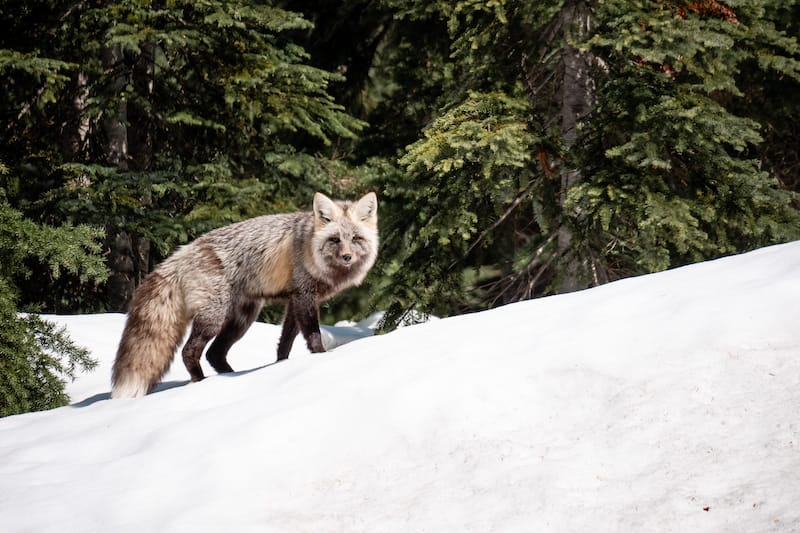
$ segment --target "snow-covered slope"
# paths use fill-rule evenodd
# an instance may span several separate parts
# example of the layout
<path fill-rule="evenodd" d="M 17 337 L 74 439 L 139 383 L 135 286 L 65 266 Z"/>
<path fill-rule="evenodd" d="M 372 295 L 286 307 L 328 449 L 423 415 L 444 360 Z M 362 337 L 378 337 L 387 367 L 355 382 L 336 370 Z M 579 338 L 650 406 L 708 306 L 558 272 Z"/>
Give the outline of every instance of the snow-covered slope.
<path fill-rule="evenodd" d="M 406 328 L 387 335 L 358 340 L 321 355 L 305 353 L 299 340 L 289 361 L 272 365 L 279 327 L 257 324 L 231 352 L 230 362 L 239 372 L 188 385 L 182 363 L 176 362 L 159 391 L 139 400 L 107 400 L 109 369 L 124 320 L 122 315 L 55 317 L 102 362 L 98 371 L 71 384 L 74 406 L 0 420 L 0 530 L 9 532 L 206 531 L 347 532 L 475 531 L 575 532 L 800 531 L 800 242 L 661 273 L 621 281 L 598 288 Z"/>

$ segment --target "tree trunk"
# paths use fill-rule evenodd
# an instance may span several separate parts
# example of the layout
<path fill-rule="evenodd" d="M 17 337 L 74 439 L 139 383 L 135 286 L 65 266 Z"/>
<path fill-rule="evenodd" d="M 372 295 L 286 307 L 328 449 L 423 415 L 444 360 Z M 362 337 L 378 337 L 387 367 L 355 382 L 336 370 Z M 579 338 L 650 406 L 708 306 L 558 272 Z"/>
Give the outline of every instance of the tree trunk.
<path fill-rule="evenodd" d="M 105 74 L 111 79 L 110 88 L 111 100 L 106 107 L 103 122 L 103 128 L 107 137 L 106 160 L 108 164 L 124 170 L 128 168 L 127 108 L 124 93 L 126 82 L 126 77 L 124 67 L 124 53 L 120 44 L 105 47 L 103 54 L 103 63 Z"/>
<path fill-rule="evenodd" d="M 130 77 L 134 92 L 130 100 L 121 97 L 127 81 L 126 72 L 122 70 L 124 52 L 116 46 L 108 48 L 104 58 L 107 71 L 114 72 L 112 79 L 112 93 L 118 97 L 116 113 L 108 117 L 104 123 L 108 138 L 108 163 L 121 169 L 141 172 L 151 169 L 153 157 L 153 128 L 151 106 L 154 86 L 156 45 L 152 42 L 145 42 L 141 48 L 141 54 L 137 57 Z M 107 227 L 110 273 L 107 297 L 110 310 L 121 311 L 127 310 L 135 289 L 149 271 L 151 243 L 145 237 L 130 234 L 110 223 Z M 145 207 L 153 201 L 148 192 L 138 200 Z"/>
<path fill-rule="evenodd" d="M 66 161 L 82 161 L 82 155 L 85 151 L 87 138 L 89 131 L 89 121 L 86 117 L 86 111 L 89 94 L 88 75 L 83 71 L 78 71 L 72 81 L 72 105 L 67 108 L 66 116 L 61 126 L 62 153 Z"/>
<path fill-rule="evenodd" d="M 154 128 L 151 109 L 155 78 L 155 58 L 156 46 L 154 42 L 144 42 L 141 47 L 141 53 L 134 67 L 133 74 L 133 84 L 137 99 L 128 103 L 129 128 L 128 132 L 130 161 L 132 169 L 138 171 L 144 171 L 152 169 L 153 153 L 153 134 Z M 149 271 L 149 265 L 151 242 L 147 239 L 138 235 L 131 236 L 133 266 L 132 279 L 134 286 L 138 286 Z M 146 191 L 140 201 L 143 206 L 148 206 L 152 204 L 152 197 Z"/>
<path fill-rule="evenodd" d="M 591 55 L 581 51 L 573 45 L 587 36 L 590 30 L 590 10 L 583 0 L 567 1 L 561 12 L 561 23 L 563 43 L 561 54 L 561 64 L 563 71 L 561 87 L 557 94 L 560 111 L 562 142 L 567 151 L 567 156 L 561 167 L 560 180 L 560 203 L 563 209 L 569 190 L 580 181 L 580 170 L 574 167 L 569 154 L 577 142 L 579 122 L 592 110 L 594 90 L 594 84 L 591 72 Z M 558 292 L 571 292 L 581 287 L 585 266 L 573 248 L 573 236 L 571 228 L 565 223 L 558 229 L 558 252 L 562 259 L 557 285 Z"/>
<path fill-rule="evenodd" d="M 102 125 L 107 140 L 106 149 L 106 163 L 123 171 L 128 169 L 128 150 L 127 105 L 124 94 L 127 79 L 124 62 L 124 51 L 120 45 L 112 45 L 103 50 L 103 64 L 105 73 L 110 79 L 109 90 L 110 100 L 106 107 Z M 106 300 L 110 311 L 126 311 L 134 290 L 134 275 L 132 246 L 130 237 L 124 232 L 120 231 L 114 220 L 108 220 L 106 224 L 106 247 L 108 251 L 108 264 L 110 272 L 106 287 Z"/>
<path fill-rule="evenodd" d="M 129 123 L 128 134 L 130 164 L 132 169 L 138 171 L 151 169 L 153 146 L 153 129 L 152 116 L 148 105 L 151 101 L 154 88 L 155 62 L 155 55 L 156 45 L 152 42 L 146 42 L 141 45 L 141 54 L 138 58 L 133 69 L 133 86 L 136 97 L 127 103 L 127 114 Z"/>

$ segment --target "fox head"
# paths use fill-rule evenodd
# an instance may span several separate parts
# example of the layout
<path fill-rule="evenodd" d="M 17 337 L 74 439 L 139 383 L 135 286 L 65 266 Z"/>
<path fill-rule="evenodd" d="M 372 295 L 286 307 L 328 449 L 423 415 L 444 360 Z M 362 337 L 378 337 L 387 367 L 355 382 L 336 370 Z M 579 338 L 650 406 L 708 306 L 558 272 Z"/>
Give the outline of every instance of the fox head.
<path fill-rule="evenodd" d="M 318 268 L 340 276 L 345 275 L 355 283 L 359 283 L 374 263 L 377 256 L 378 240 L 377 198 L 374 192 L 370 192 L 356 202 L 335 201 L 320 193 L 315 194 L 313 200 L 313 222 L 314 230 L 311 243 L 314 262 Z"/>

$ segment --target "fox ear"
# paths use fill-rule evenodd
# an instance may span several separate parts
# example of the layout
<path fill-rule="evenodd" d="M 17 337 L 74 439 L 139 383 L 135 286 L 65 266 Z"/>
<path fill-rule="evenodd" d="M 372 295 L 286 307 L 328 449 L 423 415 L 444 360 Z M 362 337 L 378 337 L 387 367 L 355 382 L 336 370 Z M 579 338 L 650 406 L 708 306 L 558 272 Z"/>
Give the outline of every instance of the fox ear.
<path fill-rule="evenodd" d="M 332 200 L 323 194 L 318 192 L 313 196 L 313 209 L 315 222 L 320 225 L 327 224 L 333 220 L 342 209 Z"/>
<path fill-rule="evenodd" d="M 355 214 L 359 220 L 367 222 L 375 222 L 377 219 L 377 198 L 375 192 L 370 192 L 361 198 L 357 203 L 355 207 Z"/>

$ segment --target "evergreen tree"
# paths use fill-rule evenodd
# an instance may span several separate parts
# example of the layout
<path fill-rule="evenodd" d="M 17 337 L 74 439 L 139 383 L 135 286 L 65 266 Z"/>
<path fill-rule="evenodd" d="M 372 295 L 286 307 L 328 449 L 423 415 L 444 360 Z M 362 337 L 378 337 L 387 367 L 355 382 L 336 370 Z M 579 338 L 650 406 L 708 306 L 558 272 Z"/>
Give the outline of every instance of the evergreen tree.
<path fill-rule="evenodd" d="M 85 304 L 88 309 L 123 309 L 135 283 L 170 249 L 207 229 L 252 215 L 306 206 L 314 190 L 332 191 L 340 186 L 340 168 L 330 156 L 335 155 L 337 139 L 352 137 L 360 127 L 326 91 L 340 76 L 309 66 L 307 53 L 292 41 L 295 34 L 311 26 L 301 15 L 265 4 L 240 1 L 178 2 L 142 2 L 126 0 L 97 4 L 41 0 L 7 7 L 0 13 L 9 32 L 0 39 L 0 46 L 9 54 L 53 62 L 54 80 L 33 76 L 11 64 L 4 71 L 11 81 L 3 102 L 4 132 L 2 156 L 27 183 L 8 199 L 28 216 L 47 222 L 89 222 L 106 228 L 116 305 L 103 296 Z M 32 284 L 49 290 L 25 292 L 25 299 L 58 310 L 60 300 L 74 306 L 72 285 L 54 286 L 43 271 Z M 45 43 L 33 35 L 51 35 Z M 150 259 L 150 242 L 156 244 Z"/>
<path fill-rule="evenodd" d="M 796 125 L 798 121 L 798 2 L 601 0 L 486 1 L 353 0 L 264 3 L 227 0 L 84 3 L 38 0 L 0 9 L 6 35 L 0 37 L 0 68 L 10 81 L 2 91 L 0 153 L 23 185 L 7 187 L 9 205 L 39 222 L 90 222 L 107 230 L 113 269 L 135 278 L 176 245 L 218 224 L 254 214 L 305 207 L 312 191 L 356 194 L 368 187 L 381 191 L 382 247 L 379 266 L 370 277 L 373 307 L 390 308 L 390 323 L 410 309 L 448 314 L 594 285 L 799 237 Z M 71 275 L 54 280 L 40 267 L 22 295 L 24 305 L 40 301 L 49 308 L 98 309 L 102 298 L 88 290 L 77 291 Z M 364 291 L 345 297 L 352 312 L 364 309 Z"/>
<path fill-rule="evenodd" d="M 414 306 L 432 312 L 451 312 L 533 297 L 546 291 L 578 287 L 577 256 L 571 246 L 571 224 L 563 209 L 567 191 L 579 175 L 572 150 L 577 141 L 577 123 L 586 115 L 590 93 L 584 77 L 575 74 L 576 62 L 587 62 L 571 40 L 579 33 L 585 9 L 581 2 L 474 2 L 440 3 L 398 2 L 405 16 L 439 19 L 449 38 L 450 55 L 443 67 L 449 75 L 443 80 L 440 115 L 425 127 L 422 138 L 408 147 L 400 160 L 414 184 L 436 184 L 426 188 L 406 187 L 407 179 L 400 171 L 392 175 L 400 182 L 389 189 L 404 211 L 398 216 L 405 239 L 402 249 L 421 251 L 391 268 L 395 283 L 386 290 L 391 304 L 389 323 Z M 429 237 L 436 233 L 447 235 L 447 247 Z M 442 223 L 452 218 L 454 227 Z"/>
<path fill-rule="evenodd" d="M 21 214 L 9 206 L 5 198 L 5 189 L 0 186 L 0 416 L 4 416 L 65 405 L 69 399 L 64 390 L 65 379 L 73 379 L 77 370 L 89 370 L 96 365 L 86 350 L 75 345 L 67 336 L 64 330 L 57 330 L 55 325 L 34 315 L 20 316 L 17 311 L 18 288 L 11 284 L 9 280 L 27 277 L 34 263 L 48 269 L 55 278 L 66 271 L 85 281 L 99 282 L 105 278 L 106 272 L 99 254 L 99 231 L 87 226 L 64 226 L 56 228 L 37 224 L 23 218 Z M 0 163 L 0 176 L 8 178 L 8 169 Z"/>
<path fill-rule="evenodd" d="M 395 20 L 439 24 L 450 52 L 440 63 L 435 116 L 421 126 L 422 135 L 399 156 L 400 168 L 385 160 L 378 167 L 393 201 L 385 271 L 391 280 L 380 292 L 383 304 L 391 303 L 390 322 L 412 308 L 445 313 L 599 284 L 627 275 L 650 272 L 799 237 L 800 222 L 789 168 L 776 169 L 766 154 L 797 153 L 792 136 L 770 135 L 775 147 L 764 147 L 761 124 L 767 113 L 745 104 L 755 98 L 764 101 L 765 90 L 797 88 L 798 42 L 777 24 L 793 28 L 785 12 L 796 9 L 795 3 L 653 2 L 565 2 L 387 2 L 396 12 Z M 418 66 L 416 71 L 386 70 L 385 86 L 403 79 L 424 80 Z M 393 51 L 379 46 L 378 62 Z M 400 102 L 384 92 L 389 106 Z M 771 169 L 786 177 L 778 183 Z M 787 102 L 780 111 L 797 108 Z"/>
<path fill-rule="evenodd" d="M 587 45 L 602 59 L 605 71 L 598 75 L 598 102 L 586 134 L 588 179 L 570 192 L 570 205 L 575 211 L 575 222 L 592 247 L 604 249 L 606 268 L 620 269 L 615 275 L 654 271 L 800 237 L 800 226 L 795 195 L 780 186 L 754 155 L 763 139 L 757 113 L 737 115 L 733 111 L 743 109 L 737 101 L 760 88 L 748 85 L 754 72 L 800 81 L 800 65 L 796 40 L 778 32 L 762 7 L 746 3 L 733 8 L 712 0 L 696 3 L 677 3 L 655 6 L 650 2 L 605 2 L 597 18 L 603 22 Z"/>

